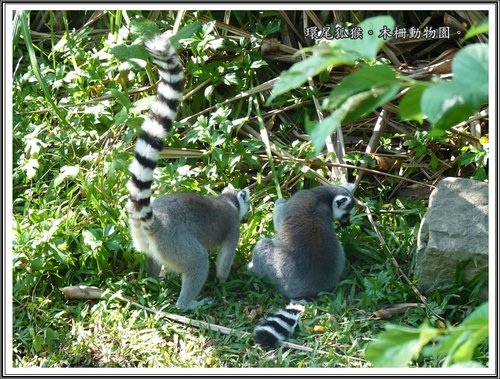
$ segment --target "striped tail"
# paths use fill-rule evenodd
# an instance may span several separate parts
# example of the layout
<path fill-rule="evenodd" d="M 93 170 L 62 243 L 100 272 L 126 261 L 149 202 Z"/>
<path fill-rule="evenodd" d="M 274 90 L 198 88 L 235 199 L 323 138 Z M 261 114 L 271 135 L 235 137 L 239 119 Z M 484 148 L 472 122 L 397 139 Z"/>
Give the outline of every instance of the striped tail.
<path fill-rule="evenodd" d="M 265 347 L 274 347 L 279 342 L 285 340 L 288 336 L 292 334 L 297 324 L 299 316 L 304 311 L 304 306 L 296 303 L 291 303 L 284 308 L 286 309 L 281 309 L 268 318 L 261 324 L 256 327 L 254 333 L 254 341 Z"/>
<path fill-rule="evenodd" d="M 136 142 L 134 158 L 129 168 L 131 176 L 127 186 L 129 193 L 129 200 L 127 204 L 127 209 L 133 230 L 141 226 L 150 226 L 153 221 L 153 215 L 151 203 L 151 190 L 154 170 L 164 143 L 164 138 L 171 128 L 181 100 L 184 81 L 183 72 L 178 55 L 165 35 L 159 35 L 145 42 L 145 46 L 158 68 L 160 79 L 157 92 L 157 96 L 151 108 L 149 115 L 142 125 L 141 133 Z"/>

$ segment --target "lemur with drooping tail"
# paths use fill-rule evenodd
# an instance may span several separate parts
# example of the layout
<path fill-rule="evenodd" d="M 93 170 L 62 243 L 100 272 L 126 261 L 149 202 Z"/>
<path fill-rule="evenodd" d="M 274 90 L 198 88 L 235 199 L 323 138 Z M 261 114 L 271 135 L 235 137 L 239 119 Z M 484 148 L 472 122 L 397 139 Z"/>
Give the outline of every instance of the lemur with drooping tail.
<path fill-rule="evenodd" d="M 326 185 L 307 190 L 298 191 L 287 201 L 281 199 L 276 202 L 273 218 L 276 233 L 273 239 L 265 238 L 257 243 L 252 252 L 252 259 L 248 268 L 259 277 L 270 279 L 285 298 L 293 300 L 286 308 L 280 310 L 255 328 L 254 340 L 264 346 L 274 346 L 277 342 L 285 339 L 293 332 L 300 314 L 304 309 L 303 305 L 294 303 L 298 300 L 312 298 L 322 291 L 330 291 L 334 289 L 344 268 L 345 261 L 344 250 L 332 227 L 332 221 L 339 221 L 342 226 L 348 226 L 356 201 L 352 194 L 353 185 L 348 183 L 338 186 Z"/>

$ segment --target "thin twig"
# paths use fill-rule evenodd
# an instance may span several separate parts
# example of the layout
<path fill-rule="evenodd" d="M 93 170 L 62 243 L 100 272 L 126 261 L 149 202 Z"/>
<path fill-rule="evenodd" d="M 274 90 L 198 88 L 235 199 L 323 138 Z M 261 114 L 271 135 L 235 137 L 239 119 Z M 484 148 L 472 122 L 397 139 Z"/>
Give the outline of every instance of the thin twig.
<path fill-rule="evenodd" d="M 237 100 L 243 99 L 252 95 L 262 92 L 266 90 L 271 90 L 275 82 L 280 78 L 274 78 L 251 89 L 235 96 L 232 98 L 205 109 L 195 114 L 189 116 L 181 120 L 183 123 L 193 119 L 195 119 L 201 115 L 211 111 L 212 110 L 226 104 L 233 102 Z"/>
<path fill-rule="evenodd" d="M 386 248 L 386 244 L 384 239 L 380 231 L 376 222 L 374 221 L 373 216 L 368 206 L 359 202 L 358 202 L 364 209 L 367 215 L 367 217 L 373 228 L 376 234 L 382 248 L 387 254 L 391 260 L 392 264 L 404 279 L 418 298 L 425 307 L 428 312 L 432 314 L 437 318 L 442 321 L 444 321 L 443 317 L 437 314 L 429 305 L 425 296 L 423 296 L 413 283 L 407 276 L 402 269 L 390 250 Z"/>
<path fill-rule="evenodd" d="M 378 175 L 390 177 L 400 180 L 409 182 L 429 187 L 429 188 L 434 189 L 435 187 L 434 185 L 404 177 L 403 177 L 372 169 L 348 164 L 344 164 L 327 162 L 323 162 L 322 164 L 327 166 L 332 165 L 349 169 L 356 170 L 361 170 Z M 274 152 L 278 151 L 285 154 L 280 155 L 280 160 L 287 160 L 305 164 L 304 170 L 310 172 L 316 176 L 320 181 L 324 183 L 329 183 L 324 177 L 321 181 L 320 175 L 310 168 L 307 164 L 314 163 L 308 160 L 294 157 L 289 154 L 278 148 L 273 144 L 272 147 Z"/>
<path fill-rule="evenodd" d="M 366 148 L 366 154 L 370 154 L 375 152 L 379 144 L 380 138 L 384 131 L 387 117 L 386 116 L 386 110 L 382 109 L 375 123 L 374 129 L 371 136 L 368 144 Z M 363 176 L 365 171 L 360 170 L 355 180 L 354 186 L 354 190 L 356 190 Z M 361 166 L 363 167 L 367 167 L 367 163 L 362 163 Z"/>
<path fill-rule="evenodd" d="M 193 319 L 180 315 L 159 311 L 141 304 L 118 293 L 111 294 L 105 292 L 94 286 L 68 286 L 60 289 L 66 299 L 91 299 L 98 300 L 107 298 L 112 299 L 117 299 L 125 302 L 161 317 L 183 324 L 193 326 L 200 329 L 207 329 L 227 335 L 234 335 L 243 338 L 247 338 L 252 335 L 248 332 L 243 332 L 230 328 L 215 324 Z M 316 349 L 284 341 L 280 342 L 282 346 L 296 350 L 321 354 L 326 354 L 327 352 L 322 350 Z"/>
<path fill-rule="evenodd" d="M 344 163 L 340 161 L 340 154 L 335 148 L 332 140 L 332 136 L 328 135 L 325 139 L 325 145 L 327 150 L 331 155 L 335 163 Z M 341 179 L 342 183 L 347 181 L 347 170 L 339 170 L 337 166 L 331 166 L 331 171 L 330 175 L 332 179 L 337 178 Z M 312 97 L 316 112 L 319 123 L 323 121 L 324 117 L 318 100 L 313 91 L 310 91 L 313 93 Z M 308 81 L 309 87 L 313 90 L 315 86 L 312 77 L 308 77 Z M 340 132 L 340 135 L 342 132 L 341 128 L 338 128 L 335 134 L 336 138 Z M 306 59 L 305 55 L 301 50 L 301 56 L 304 61 Z M 299 47 L 302 48 L 302 46 Z"/>

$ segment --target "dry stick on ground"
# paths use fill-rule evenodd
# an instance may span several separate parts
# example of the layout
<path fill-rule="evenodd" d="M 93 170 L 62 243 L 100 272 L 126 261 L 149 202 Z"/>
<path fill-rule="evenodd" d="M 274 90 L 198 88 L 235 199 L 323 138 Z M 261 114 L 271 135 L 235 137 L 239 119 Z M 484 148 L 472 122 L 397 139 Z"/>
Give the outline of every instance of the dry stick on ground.
<path fill-rule="evenodd" d="M 224 30 L 225 32 L 229 32 L 239 37 L 244 37 L 250 39 L 252 38 L 252 34 L 239 28 L 217 20 L 215 20 L 215 27 Z M 214 22 L 213 18 L 204 15 L 196 14 L 192 12 L 186 12 L 186 16 L 203 22 Z"/>
<path fill-rule="evenodd" d="M 309 10 L 305 10 L 304 13 L 304 21 L 306 18 L 309 19 L 318 29 L 322 29 L 324 26 L 324 24 L 322 22 L 314 12 L 314 11 Z"/>
<path fill-rule="evenodd" d="M 291 29 L 296 36 L 296 38 L 303 42 L 304 38 L 304 33 L 299 33 L 299 32 L 296 27 L 296 26 L 290 19 L 285 11 L 278 11 L 278 12 L 280 16 L 285 22 L 288 28 Z"/>
<path fill-rule="evenodd" d="M 206 328 L 206 329 L 228 335 L 237 335 L 241 338 L 248 338 L 251 334 L 247 332 L 240 332 L 234 329 L 202 321 L 191 319 L 187 317 L 160 311 L 147 307 L 135 301 L 125 297 L 118 293 L 109 294 L 109 298 L 117 299 L 125 302 L 161 317 L 180 323 L 193 326 L 200 329 Z M 70 286 L 62 288 L 60 290 L 66 300 L 92 299 L 97 300 L 107 298 L 107 294 L 97 287 L 80 285 L 81 286 Z M 320 354 L 326 354 L 326 351 L 315 349 L 284 341 L 280 342 L 282 346 L 296 350 L 308 352 L 314 352 Z"/>

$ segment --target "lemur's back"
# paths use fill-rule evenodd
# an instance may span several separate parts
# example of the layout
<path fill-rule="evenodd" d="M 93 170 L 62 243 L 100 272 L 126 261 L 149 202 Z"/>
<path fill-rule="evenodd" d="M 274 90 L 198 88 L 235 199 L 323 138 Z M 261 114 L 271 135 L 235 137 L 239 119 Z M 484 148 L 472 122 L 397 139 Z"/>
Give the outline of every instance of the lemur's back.
<path fill-rule="evenodd" d="M 318 292 L 333 290 L 344 265 L 344 255 L 343 250 L 332 228 L 333 215 L 332 210 L 333 193 L 326 193 L 318 194 L 312 191 L 300 191 L 284 204 L 282 222 L 278 227 L 274 245 L 276 272 L 282 278 L 279 282 L 280 291 L 290 298 L 299 298 L 316 296 Z"/>
<path fill-rule="evenodd" d="M 165 234 L 170 239 L 196 238 L 203 246 L 210 249 L 216 247 L 220 242 L 225 240 L 230 235 L 238 236 L 239 226 L 239 215 L 237 206 L 231 202 L 231 200 L 224 196 L 212 197 L 204 196 L 193 193 L 174 193 L 176 194 L 165 195 L 158 198 L 153 202 L 153 209 L 156 221 L 158 223 L 156 235 L 158 239 L 162 239 Z M 196 215 L 196 222 L 194 222 L 193 215 Z M 166 229 L 170 232 L 165 233 Z"/>
<path fill-rule="evenodd" d="M 323 186 L 308 190 L 302 190 L 293 195 L 288 201 L 281 199 L 276 202 L 273 217 L 276 234 L 273 238 L 263 238 L 257 243 L 252 252 L 252 260 L 248 268 L 258 276 L 269 279 L 274 283 L 281 294 L 293 300 L 314 297 L 320 292 L 333 290 L 336 285 L 343 270 L 345 262 L 344 251 L 333 229 L 332 221 L 337 220 L 345 227 L 349 222 L 350 214 L 355 204 L 351 185 L 346 184 L 339 186 Z M 264 346 L 273 346 L 284 339 L 293 332 L 300 314 L 304 307 L 292 302 L 286 308 L 281 309 L 255 328 L 254 340 Z"/>

